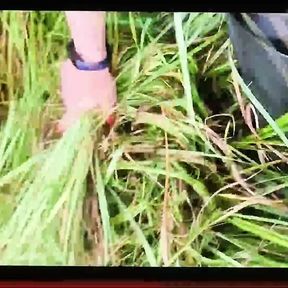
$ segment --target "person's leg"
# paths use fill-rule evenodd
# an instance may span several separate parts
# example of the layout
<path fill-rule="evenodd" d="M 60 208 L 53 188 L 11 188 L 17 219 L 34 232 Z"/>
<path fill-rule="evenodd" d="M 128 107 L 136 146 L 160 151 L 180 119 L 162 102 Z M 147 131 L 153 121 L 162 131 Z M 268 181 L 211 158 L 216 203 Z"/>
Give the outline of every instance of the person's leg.
<path fill-rule="evenodd" d="M 236 57 L 239 63 L 241 74 L 247 85 L 251 83 L 250 88 L 258 100 L 274 119 L 279 117 L 288 111 L 288 56 L 283 53 L 287 53 L 286 43 L 286 38 L 288 35 L 288 15 L 283 14 L 279 15 L 263 14 L 256 14 L 250 15 L 260 29 L 267 38 L 271 45 L 266 47 L 262 45 L 261 37 L 257 37 L 248 27 L 240 14 L 229 14 L 228 21 L 230 38 L 236 53 Z M 266 124 L 262 117 L 260 117 L 260 126 Z"/>

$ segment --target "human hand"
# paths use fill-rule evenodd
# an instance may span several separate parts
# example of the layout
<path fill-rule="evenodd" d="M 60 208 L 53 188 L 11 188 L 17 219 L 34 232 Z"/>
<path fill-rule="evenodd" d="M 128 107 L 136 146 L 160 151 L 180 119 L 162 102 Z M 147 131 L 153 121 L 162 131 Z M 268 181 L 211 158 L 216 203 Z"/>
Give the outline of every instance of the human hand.
<path fill-rule="evenodd" d="M 86 112 L 93 110 L 97 111 L 107 118 L 108 124 L 112 125 L 113 120 L 112 116 L 108 117 L 111 110 L 116 103 L 116 86 L 115 81 L 110 73 L 108 68 L 98 71 L 83 71 L 79 70 L 72 64 L 71 60 L 68 60 L 63 63 L 61 71 L 61 94 L 64 105 L 66 109 L 65 113 L 58 125 L 58 131 L 63 132 L 65 131 Z"/>

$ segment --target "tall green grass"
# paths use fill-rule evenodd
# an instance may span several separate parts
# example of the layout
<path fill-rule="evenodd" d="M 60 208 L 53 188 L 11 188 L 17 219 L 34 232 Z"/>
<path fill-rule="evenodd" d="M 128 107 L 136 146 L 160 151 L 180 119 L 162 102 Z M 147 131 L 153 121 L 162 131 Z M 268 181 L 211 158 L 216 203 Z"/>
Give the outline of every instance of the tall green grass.
<path fill-rule="evenodd" d="M 285 131 L 285 116 L 276 123 L 267 116 L 271 126 L 261 130 L 258 137 L 248 132 L 240 114 L 231 71 L 235 74 L 243 99 L 255 100 L 236 71 L 235 61 L 231 59 L 224 15 L 215 13 L 107 13 L 107 35 L 113 51 L 112 63 L 117 82 L 119 103 L 118 108 L 119 118 L 115 128 L 108 134 L 103 134 L 101 121 L 90 115 L 82 119 L 59 140 L 48 135 L 47 125 L 56 121 L 63 112 L 59 95 L 59 66 L 65 58 L 65 46 L 69 36 L 63 12 L 16 12 L 3 11 L 1 15 L 0 77 L 1 93 L 0 168 L 0 264 L 68 265 L 198 266 L 223 267 L 287 266 L 288 226 L 286 198 L 287 177 L 285 171 L 287 153 Z M 274 158 L 258 159 L 259 149 Z M 257 102 L 258 108 L 261 112 L 261 104 Z"/>

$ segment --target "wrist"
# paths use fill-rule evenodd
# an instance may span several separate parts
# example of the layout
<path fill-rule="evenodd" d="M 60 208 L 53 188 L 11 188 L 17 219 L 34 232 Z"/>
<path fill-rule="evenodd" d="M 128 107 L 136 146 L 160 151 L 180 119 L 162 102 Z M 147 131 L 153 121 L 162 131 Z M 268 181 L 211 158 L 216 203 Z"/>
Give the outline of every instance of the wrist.
<path fill-rule="evenodd" d="M 106 47 L 105 45 L 106 39 L 106 35 L 105 12 L 97 11 L 70 11 L 66 13 L 69 26 L 71 31 L 71 35 L 75 45 L 75 49 L 80 56 L 87 62 L 97 62 L 101 61 L 107 57 Z"/>
<path fill-rule="evenodd" d="M 69 59 L 71 60 L 73 64 L 78 70 L 87 71 L 97 71 L 104 70 L 107 68 L 111 68 L 109 67 L 110 61 L 110 57 L 107 57 L 107 50 L 103 51 L 103 53 L 97 53 L 97 51 L 90 50 L 92 54 L 86 54 L 83 56 L 77 49 L 73 40 L 71 40 L 68 44 L 67 48 L 68 48 Z M 109 48 L 108 45 L 107 48 Z"/>

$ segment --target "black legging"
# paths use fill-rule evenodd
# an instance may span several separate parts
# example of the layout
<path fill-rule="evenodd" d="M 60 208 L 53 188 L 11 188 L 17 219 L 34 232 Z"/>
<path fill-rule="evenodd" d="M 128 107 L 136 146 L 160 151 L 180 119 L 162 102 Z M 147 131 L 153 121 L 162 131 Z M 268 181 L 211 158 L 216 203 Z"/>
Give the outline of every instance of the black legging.
<path fill-rule="evenodd" d="M 239 64 L 241 75 L 247 84 L 251 83 L 250 88 L 259 101 L 274 119 L 288 112 L 288 50 L 286 46 L 286 37 L 288 34 L 288 14 L 273 14 L 254 14 L 248 15 L 252 18 L 271 44 L 265 47 L 261 44 L 261 40 L 254 33 L 255 31 L 250 30 L 243 19 L 240 14 L 229 14 L 228 19 L 230 38 L 234 48 Z M 261 127 L 265 123 L 263 118 L 260 116 L 260 123 Z"/>

